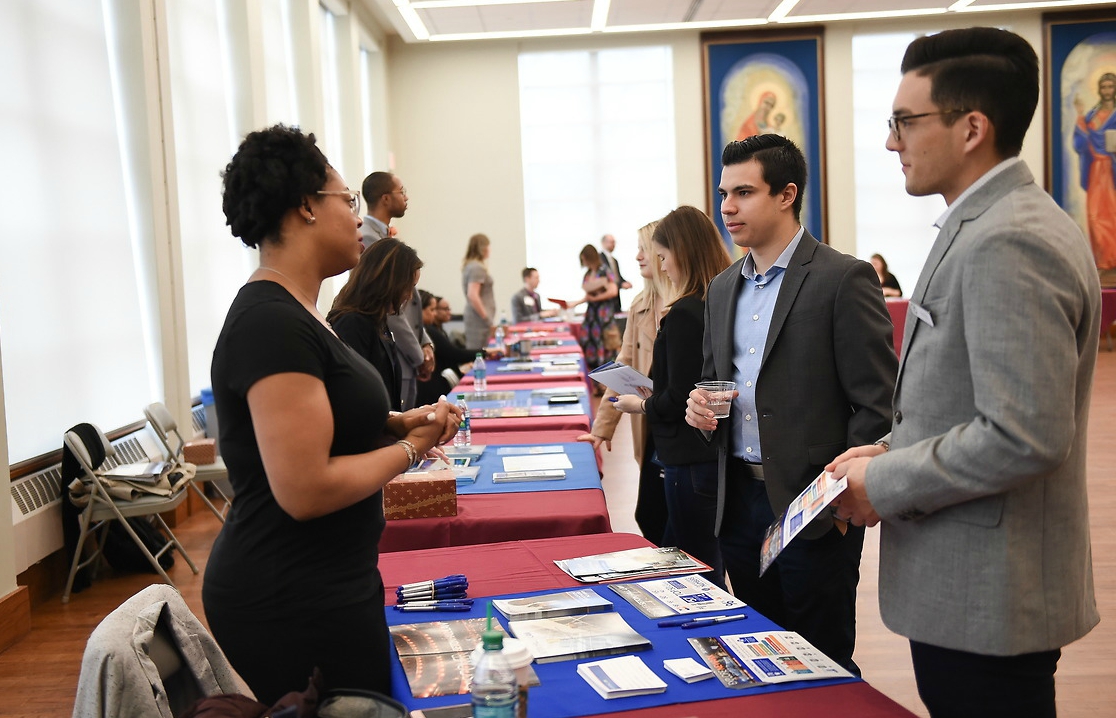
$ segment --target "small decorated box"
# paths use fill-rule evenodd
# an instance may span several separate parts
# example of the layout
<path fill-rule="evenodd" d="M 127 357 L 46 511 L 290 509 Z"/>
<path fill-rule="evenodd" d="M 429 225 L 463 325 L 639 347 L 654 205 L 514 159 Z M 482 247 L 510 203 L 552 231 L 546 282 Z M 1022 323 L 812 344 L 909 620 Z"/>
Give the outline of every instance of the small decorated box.
<path fill-rule="evenodd" d="M 187 462 L 197 465 L 205 465 L 215 463 L 216 459 L 216 439 L 211 438 L 186 442 L 183 448 L 183 459 Z"/>
<path fill-rule="evenodd" d="M 457 482 L 451 469 L 409 473 L 396 477 L 383 488 L 383 502 L 385 518 L 389 520 L 419 518 L 448 517 L 457 515 L 456 487 Z"/>

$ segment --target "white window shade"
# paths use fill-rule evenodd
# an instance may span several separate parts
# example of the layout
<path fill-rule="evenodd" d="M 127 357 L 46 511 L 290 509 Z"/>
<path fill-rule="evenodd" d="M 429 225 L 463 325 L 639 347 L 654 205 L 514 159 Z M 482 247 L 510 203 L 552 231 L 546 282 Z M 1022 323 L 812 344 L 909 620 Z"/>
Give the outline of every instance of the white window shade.
<path fill-rule="evenodd" d="M 656 46 L 585 51 L 526 53 L 519 56 L 519 80 L 528 264 L 540 268 L 540 292 L 545 296 L 579 299 L 582 270 L 577 255 L 584 244 L 599 245 L 600 236 L 610 232 L 618 239 L 617 257 L 635 292 L 642 286 L 635 262 L 637 229 L 676 207 L 675 139 L 673 123 L 672 61 L 670 47 Z"/>
<path fill-rule="evenodd" d="M 230 87 L 219 79 L 231 74 L 225 63 L 230 54 L 223 50 L 228 40 L 223 34 L 218 0 L 178 0 L 168 5 L 172 106 L 173 104 L 179 220 L 190 386 L 191 395 L 210 385 L 212 351 L 231 301 L 258 262 L 255 250 L 248 249 L 229 232 L 221 207 L 222 181 L 220 175 L 239 143 L 230 114 Z"/>
<path fill-rule="evenodd" d="M 917 36 L 911 33 L 854 36 L 852 44 L 853 76 L 853 112 L 856 201 L 856 222 L 857 256 L 866 260 L 875 252 L 884 257 L 906 296 L 912 291 L 937 234 L 933 223 L 946 207 L 941 197 L 912 197 L 906 193 L 898 154 L 884 148 L 888 136 L 887 119 L 892 113 L 892 103 L 901 78 L 899 68 L 907 46 Z"/>
<path fill-rule="evenodd" d="M 132 423 L 150 400 L 151 380 L 129 224 L 119 130 L 114 110 L 114 94 L 101 3 L 38 0 L 32 3 L 0 3 L 0 134 L 0 153 L 8 170 L 0 174 L 4 231 L 0 236 L 0 318 L 9 461 L 16 462 L 60 448 L 62 433 L 74 424 L 88 420 L 108 429 Z"/>

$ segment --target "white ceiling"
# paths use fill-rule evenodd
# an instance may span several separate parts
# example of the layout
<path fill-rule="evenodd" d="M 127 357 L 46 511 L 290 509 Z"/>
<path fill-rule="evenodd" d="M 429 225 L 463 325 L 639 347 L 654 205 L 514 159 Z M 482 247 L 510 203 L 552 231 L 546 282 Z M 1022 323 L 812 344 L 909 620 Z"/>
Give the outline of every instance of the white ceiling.
<path fill-rule="evenodd" d="M 1115 4 L 1101 0 L 1052 0 L 1040 2 L 1014 2 L 1010 0 L 362 0 L 386 19 L 406 42 L 444 41 L 587 34 L 601 32 L 637 32 L 688 29 L 717 29 L 923 15 L 1030 9 L 1064 9 Z"/>

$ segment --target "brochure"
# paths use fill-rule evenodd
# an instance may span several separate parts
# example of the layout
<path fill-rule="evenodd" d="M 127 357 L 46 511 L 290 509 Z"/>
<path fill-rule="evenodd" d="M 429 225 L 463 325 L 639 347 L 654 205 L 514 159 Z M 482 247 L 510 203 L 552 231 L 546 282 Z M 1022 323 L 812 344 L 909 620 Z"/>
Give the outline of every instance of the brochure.
<path fill-rule="evenodd" d="M 652 618 L 737 609 L 745 607 L 745 603 L 700 576 L 689 575 L 634 583 L 612 584 L 608 587 L 626 600 L 648 617 Z"/>
<path fill-rule="evenodd" d="M 573 578 L 584 583 L 594 583 L 617 580 L 709 572 L 712 568 L 675 547 L 660 548 L 651 546 L 563 560 L 555 560 L 556 565 Z"/>
<path fill-rule="evenodd" d="M 613 604 L 597 594 L 594 590 L 588 588 L 513 599 L 493 599 L 492 605 L 511 621 L 597 613 L 613 610 Z"/>
<path fill-rule="evenodd" d="M 667 685 L 637 656 L 623 656 L 621 657 L 579 664 L 577 672 L 602 698 L 609 699 L 661 693 L 666 691 Z"/>
<path fill-rule="evenodd" d="M 609 362 L 589 372 L 589 377 L 620 394 L 638 394 L 639 387 L 654 388 L 651 379 L 632 368 L 620 362 Z"/>
<path fill-rule="evenodd" d="M 522 471 L 553 470 L 572 469 L 573 466 L 567 454 L 563 453 L 547 453 L 531 455 L 506 456 L 502 458 L 503 467 L 505 472 Z"/>
<path fill-rule="evenodd" d="M 538 664 L 606 655 L 611 655 L 651 649 L 651 642 L 631 628 L 620 615 L 614 612 L 575 615 L 550 618 L 512 621 L 509 628 L 513 635 L 523 641 Z"/>
<path fill-rule="evenodd" d="M 817 516 L 828 509 L 830 504 L 847 486 L 847 479 L 833 480 L 832 474 L 823 471 L 791 502 L 786 510 L 767 529 L 764 541 L 761 546 L 760 571 L 761 577 L 789 542 Z"/>
<path fill-rule="evenodd" d="M 849 673 L 796 633 L 788 631 L 767 631 L 755 633 L 689 639 L 689 642 L 727 688 L 743 688 L 764 683 L 778 683 L 852 677 Z"/>

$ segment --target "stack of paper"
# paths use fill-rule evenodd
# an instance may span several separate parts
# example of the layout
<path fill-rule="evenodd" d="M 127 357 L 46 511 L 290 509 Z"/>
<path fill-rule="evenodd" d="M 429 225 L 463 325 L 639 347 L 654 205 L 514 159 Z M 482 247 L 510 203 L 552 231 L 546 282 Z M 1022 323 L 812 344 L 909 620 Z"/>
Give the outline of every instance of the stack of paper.
<path fill-rule="evenodd" d="M 745 607 L 744 602 L 697 575 L 690 575 L 635 583 L 613 584 L 608 587 L 650 618 L 737 609 Z"/>
<path fill-rule="evenodd" d="M 577 669 L 578 674 L 599 694 L 606 699 L 663 693 L 668 686 L 637 656 L 624 656 L 622 657 L 580 664 Z"/>
<path fill-rule="evenodd" d="M 612 610 L 613 604 L 589 588 L 513 599 L 494 599 L 491 605 L 512 621 L 530 619 L 548 618 L 604 612 Z"/>
<path fill-rule="evenodd" d="M 612 655 L 652 649 L 651 642 L 633 629 L 615 612 L 549 618 L 513 621 L 509 625 L 511 632 L 525 644 L 538 663 L 544 663 L 606 655 Z"/>
<path fill-rule="evenodd" d="M 570 576 L 583 583 L 593 583 L 638 578 L 645 578 L 695 573 L 703 573 L 713 570 L 708 566 L 675 547 L 645 547 L 563 560 L 555 560 L 556 565 Z"/>

